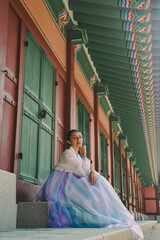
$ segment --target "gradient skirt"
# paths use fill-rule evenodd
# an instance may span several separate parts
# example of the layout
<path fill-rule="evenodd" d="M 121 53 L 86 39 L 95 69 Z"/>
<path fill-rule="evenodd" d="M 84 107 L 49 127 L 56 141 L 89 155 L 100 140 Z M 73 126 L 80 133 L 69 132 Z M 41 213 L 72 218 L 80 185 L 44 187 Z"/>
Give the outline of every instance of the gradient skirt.
<path fill-rule="evenodd" d="M 134 220 L 133 216 L 131 215 L 123 204 L 113 188 L 109 182 L 102 176 L 96 172 L 97 178 L 96 184 L 92 185 L 89 181 L 89 176 L 83 177 L 79 177 L 74 174 L 63 171 L 59 171 L 55 170 L 46 181 L 43 185 L 38 192 L 36 197 L 36 201 L 40 201 L 47 200 L 50 204 L 50 217 L 48 223 L 49 226 L 56 228 L 68 228 L 72 227 L 91 228 L 130 228 L 133 238 L 139 240 L 143 240 L 143 234 L 139 226 Z"/>

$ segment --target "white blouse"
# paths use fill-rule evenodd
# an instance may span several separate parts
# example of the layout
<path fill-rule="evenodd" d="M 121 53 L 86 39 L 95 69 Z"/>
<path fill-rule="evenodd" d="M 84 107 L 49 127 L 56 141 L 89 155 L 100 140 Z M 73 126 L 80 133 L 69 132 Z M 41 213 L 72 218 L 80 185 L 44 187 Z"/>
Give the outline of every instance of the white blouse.
<path fill-rule="evenodd" d="M 79 154 L 76 154 L 75 149 L 74 151 L 73 147 L 69 147 L 71 148 L 65 150 L 62 155 L 60 159 L 60 162 L 57 166 L 56 164 L 55 170 L 57 170 L 61 171 L 65 170 L 65 172 L 71 172 L 76 174 L 77 175 L 82 177 L 87 175 L 90 171 L 90 160 L 87 158 L 81 158 Z"/>

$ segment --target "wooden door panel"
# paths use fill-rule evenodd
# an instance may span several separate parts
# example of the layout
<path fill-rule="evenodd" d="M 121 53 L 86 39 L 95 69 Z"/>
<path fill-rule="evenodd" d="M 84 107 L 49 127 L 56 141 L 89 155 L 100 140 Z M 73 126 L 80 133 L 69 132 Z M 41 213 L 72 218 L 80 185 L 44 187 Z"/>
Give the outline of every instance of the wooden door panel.
<path fill-rule="evenodd" d="M 21 146 L 21 151 L 23 154 L 23 158 L 24 159 L 20 160 L 20 179 L 27 180 L 30 182 L 33 182 L 31 181 L 32 177 L 34 180 L 36 177 L 36 163 L 35 159 L 37 159 L 37 147 L 38 149 L 37 143 L 38 127 L 38 123 L 34 121 L 26 114 L 23 115 L 22 129 Z M 23 175 L 23 179 L 22 177 Z"/>
<path fill-rule="evenodd" d="M 53 137 L 50 133 L 43 129 L 41 129 L 40 132 L 40 138 L 39 147 L 40 151 L 38 163 L 38 180 L 41 182 L 43 182 L 50 174 L 53 167 L 52 165 L 53 155 L 53 145 L 52 147 L 53 141 Z"/>
<path fill-rule="evenodd" d="M 30 89 L 31 92 L 34 93 L 37 98 L 39 98 L 40 84 L 40 77 L 41 59 L 41 53 L 40 46 L 34 42 L 34 40 L 30 37 L 29 33 L 26 37 L 26 44 L 28 47 L 26 45 L 25 57 L 25 63 L 24 82 L 24 88 L 29 89 Z"/>
<path fill-rule="evenodd" d="M 107 149 L 107 140 L 104 134 L 104 133 L 101 132 L 100 138 L 101 142 L 101 172 L 103 176 L 107 179 L 108 179 L 108 164 Z"/>
<path fill-rule="evenodd" d="M 7 94 L 15 101 L 17 96 L 17 79 L 14 77 L 13 77 L 14 79 L 14 80 L 10 78 L 7 74 L 7 76 L 5 76 L 5 84 L 4 89 Z M 12 75 L 10 76 L 14 76 L 15 75 L 12 73 L 6 68 L 6 70 Z"/>
<path fill-rule="evenodd" d="M 19 18 L 10 6 L 9 8 L 9 14 L 8 31 L 7 49 L 7 55 L 6 64 L 9 69 L 13 72 L 16 77 L 17 77 L 18 69 L 18 64 L 19 46 L 19 37 L 20 25 Z"/>
<path fill-rule="evenodd" d="M 51 63 L 47 57 L 46 55 L 43 59 L 44 59 L 43 64 L 43 78 L 41 84 L 41 97 L 43 100 L 45 104 L 50 110 L 52 113 L 54 109 L 54 101 L 53 97 L 54 93 L 55 75 L 55 71 Z"/>
<path fill-rule="evenodd" d="M 64 132 L 65 129 L 64 124 L 64 114 L 65 102 L 64 98 L 65 94 L 65 83 L 63 79 L 59 76 L 57 90 L 57 96 L 58 94 L 57 101 L 57 134 L 57 155 L 56 164 L 59 163 L 59 160 L 64 150 L 64 143 L 65 139 Z"/>
<path fill-rule="evenodd" d="M 54 111 L 55 81 L 55 70 L 53 66 L 48 58 L 44 53 L 43 55 L 42 73 L 41 86 L 41 91 L 40 97 L 41 101 L 41 105 L 40 107 L 46 111 L 46 115 L 45 117 L 41 119 L 42 123 L 42 130 L 40 127 L 39 144 L 39 148 L 38 173 L 38 177 L 39 181 L 43 182 L 50 174 L 52 170 L 53 166 L 53 145 L 54 123 Z"/>
<path fill-rule="evenodd" d="M 2 125 L 2 135 L 1 154 L 0 158 L 3 160 L 0 164 L 0 168 L 6 171 L 13 172 L 14 159 L 15 143 L 16 116 L 17 99 L 18 77 L 17 79 L 18 74 L 19 54 L 19 50 L 20 22 L 19 18 L 15 13 L 11 7 L 9 7 L 8 24 L 8 30 L 6 46 L 7 51 L 6 56 L 6 64 L 5 69 L 1 69 L 4 71 L 5 75 L 4 89 L 3 102 Z"/>
<path fill-rule="evenodd" d="M 53 66 L 43 50 L 38 43 L 31 34 L 27 30 L 26 41 L 25 61 L 24 82 L 23 107 L 22 124 L 21 151 L 23 154 L 23 159 L 20 165 L 20 179 L 34 183 L 38 184 L 43 182 L 48 176 L 52 172 L 53 158 L 53 144 L 54 122 L 54 102 L 55 74 L 55 70 Z"/>
<path fill-rule="evenodd" d="M 144 198 L 145 214 L 152 215 L 157 215 L 159 211 L 159 201 L 158 192 L 158 188 L 154 188 L 148 187 L 149 188 L 144 188 Z"/>
<path fill-rule="evenodd" d="M 3 161 L 0 168 L 6 171 L 12 172 L 13 157 L 14 137 L 15 116 L 15 106 L 14 106 L 10 104 L 5 100 L 4 99 L 3 106 L 3 112 L 2 131 L 2 153 L 1 158 L 2 156 Z"/>

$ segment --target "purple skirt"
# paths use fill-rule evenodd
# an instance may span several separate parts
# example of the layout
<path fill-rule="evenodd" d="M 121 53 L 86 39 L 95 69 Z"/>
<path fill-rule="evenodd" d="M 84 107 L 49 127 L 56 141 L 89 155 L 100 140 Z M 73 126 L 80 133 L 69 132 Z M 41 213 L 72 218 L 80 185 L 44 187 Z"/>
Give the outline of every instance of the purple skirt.
<path fill-rule="evenodd" d="M 130 229 L 134 238 L 138 240 L 143 240 L 143 234 L 140 228 L 132 216 L 123 204 L 113 188 L 109 182 L 102 176 L 96 172 L 97 178 L 96 184 L 92 185 L 89 181 L 89 176 L 79 177 L 72 173 L 61 171 L 55 170 L 46 181 L 43 185 L 38 192 L 36 196 L 36 201 L 42 201 L 47 200 L 50 204 L 50 217 L 48 223 L 49 226 L 59 228 L 72 227 L 95 228 L 130 228 Z"/>

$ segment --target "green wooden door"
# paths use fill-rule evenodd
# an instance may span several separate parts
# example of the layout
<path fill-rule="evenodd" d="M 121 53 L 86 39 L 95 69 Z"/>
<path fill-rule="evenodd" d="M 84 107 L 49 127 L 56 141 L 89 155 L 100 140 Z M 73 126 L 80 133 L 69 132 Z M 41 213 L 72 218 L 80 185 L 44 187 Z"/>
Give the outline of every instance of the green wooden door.
<path fill-rule="evenodd" d="M 107 146 L 107 139 L 102 131 L 100 135 L 101 149 L 101 172 L 103 176 L 107 179 L 108 179 L 108 161 Z"/>
<path fill-rule="evenodd" d="M 78 126 L 79 132 L 80 130 L 83 136 L 83 145 L 86 145 L 87 149 L 87 156 L 89 159 L 90 155 L 90 115 L 88 110 L 83 102 L 79 97 L 78 100 Z"/>
<path fill-rule="evenodd" d="M 22 117 L 21 148 L 21 152 L 23 156 L 22 160 L 20 160 L 19 177 L 20 179 L 37 184 L 42 183 L 47 177 L 51 172 L 53 164 L 53 143 L 54 121 L 54 106 L 55 74 L 55 70 L 53 66 L 41 47 L 29 32 L 26 36 L 25 62 L 24 71 L 24 81 L 23 102 Z"/>
<path fill-rule="evenodd" d="M 115 141 L 114 142 L 114 165 L 115 169 L 114 173 L 115 177 L 115 189 L 118 194 L 120 194 L 119 178 L 119 162 L 118 151 L 118 147 Z"/>

